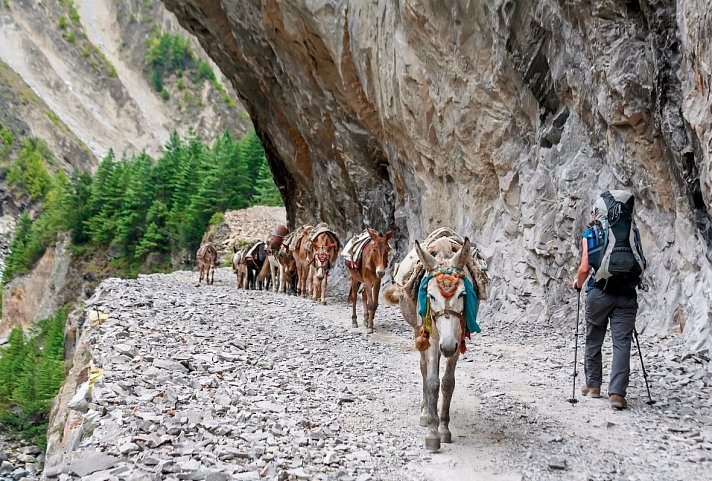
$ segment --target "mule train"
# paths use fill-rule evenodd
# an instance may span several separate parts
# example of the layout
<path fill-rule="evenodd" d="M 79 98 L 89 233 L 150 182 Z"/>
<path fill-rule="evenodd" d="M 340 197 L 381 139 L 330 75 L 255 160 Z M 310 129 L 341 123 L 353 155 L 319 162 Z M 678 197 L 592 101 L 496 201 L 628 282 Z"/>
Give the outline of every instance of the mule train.
<path fill-rule="evenodd" d="M 420 365 L 422 380 L 422 398 L 420 408 L 420 424 L 427 427 L 425 443 L 427 449 L 438 450 L 442 443 L 449 443 L 453 440 L 449 427 L 451 402 L 455 384 L 455 370 L 460 353 L 465 353 L 465 339 L 481 330 L 476 320 L 479 302 L 486 299 L 489 282 L 484 261 L 468 240 L 447 227 L 432 232 L 421 245 L 418 241 L 393 272 L 393 282 L 383 295 L 387 302 L 399 306 L 404 319 L 414 330 L 415 346 L 420 353 Z M 362 296 L 364 323 L 368 333 L 374 332 L 374 319 L 378 304 L 381 281 L 388 268 L 391 249 L 389 242 L 396 232 L 379 233 L 369 228 L 349 240 L 342 251 L 338 235 L 325 224 L 305 225 L 290 233 L 285 226 L 278 226 L 266 242 L 256 242 L 246 249 L 236 250 L 232 258 L 232 268 L 237 278 L 238 288 L 254 289 L 269 288 L 270 281 L 275 292 L 291 293 L 308 296 L 325 304 L 329 274 L 340 253 L 350 276 L 349 302 L 352 306 L 352 327 L 358 327 L 356 305 L 360 287 Z M 445 369 L 441 379 L 439 370 L 441 357 L 445 358 Z M 440 391 L 443 399 L 438 410 Z"/>

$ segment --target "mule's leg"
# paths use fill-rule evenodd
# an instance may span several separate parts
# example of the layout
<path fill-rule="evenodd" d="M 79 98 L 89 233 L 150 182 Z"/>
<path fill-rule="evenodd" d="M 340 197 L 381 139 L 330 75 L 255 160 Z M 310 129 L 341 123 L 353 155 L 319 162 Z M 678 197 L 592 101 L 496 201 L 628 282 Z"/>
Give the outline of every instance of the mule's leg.
<path fill-rule="evenodd" d="M 198 285 L 199 287 L 203 279 L 203 271 L 202 267 L 199 271 L 199 281 Z"/>
<path fill-rule="evenodd" d="M 270 267 L 272 280 L 272 289 L 275 294 L 279 291 L 279 283 L 281 279 L 279 275 L 279 267 L 270 265 Z"/>
<path fill-rule="evenodd" d="M 367 329 L 366 330 L 367 334 L 373 333 L 373 328 L 372 324 L 370 320 L 371 316 L 371 309 L 373 304 L 372 293 L 372 285 L 367 276 L 364 276 L 364 285 L 363 289 L 364 305 L 364 323 Z"/>
<path fill-rule="evenodd" d="M 301 268 L 298 264 L 296 267 L 297 277 L 296 292 L 297 293 L 295 294 L 300 295 L 302 291 L 301 290 L 302 277 Z"/>
<path fill-rule="evenodd" d="M 280 263 L 278 268 L 279 270 L 279 281 L 277 284 L 277 288 L 275 292 L 285 292 L 286 289 L 284 283 L 284 268 L 280 261 Z"/>
<path fill-rule="evenodd" d="M 352 327 L 358 327 L 356 308 L 357 299 L 358 295 L 359 282 L 352 276 L 351 281 L 351 286 L 349 296 L 349 301 L 352 302 Z"/>
<path fill-rule="evenodd" d="M 431 339 L 430 345 L 426 352 L 427 360 L 426 393 L 425 394 L 428 420 L 427 433 L 425 437 L 425 441 L 426 449 L 436 451 L 440 449 L 441 439 L 438 430 L 439 421 L 438 412 L 438 401 L 440 388 L 439 369 L 439 365 L 440 355 L 439 346 L 436 340 Z"/>
<path fill-rule="evenodd" d="M 372 332 L 374 329 L 374 321 L 375 315 L 379 302 L 380 286 L 381 282 L 379 277 L 373 284 L 369 290 L 371 294 L 370 296 L 369 317 L 369 326 Z"/>
<path fill-rule="evenodd" d="M 320 300 L 321 304 L 325 305 L 326 303 L 326 298 L 325 300 L 327 290 L 328 280 L 328 272 L 327 272 L 322 280 L 319 282 L 320 286 Z"/>
<path fill-rule="evenodd" d="M 311 290 L 312 298 L 314 300 L 318 300 L 319 296 L 319 290 L 321 286 L 321 282 L 316 276 L 316 269 L 310 266 L 309 271 L 309 278 Z"/>
<path fill-rule="evenodd" d="M 422 379 L 422 396 L 420 409 L 420 413 L 419 424 L 424 427 L 428 426 L 428 420 L 427 401 L 426 403 L 427 395 L 427 380 L 428 366 L 427 351 L 420 351 L 420 367 Z"/>
<path fill-rule="evenodd" d="M 303 266 L 297 266 L 298 277 L 297 290 L 297 294 L 301 296 L 306 296 L 306 287 L 307 267 Z"/>
<path fill-rule="evenodd" d="M 442 393 L 443 397 L 440 415 L 440 423 L 438 431 L 440 435 L 441 443 L 452 443 L 451 434 L 449 429 L 450 413 L 450 407 L 455 385 L 455 370 L 459 356 L 457 351 L 452 357 L 448 359 L 442 381 Z"/>

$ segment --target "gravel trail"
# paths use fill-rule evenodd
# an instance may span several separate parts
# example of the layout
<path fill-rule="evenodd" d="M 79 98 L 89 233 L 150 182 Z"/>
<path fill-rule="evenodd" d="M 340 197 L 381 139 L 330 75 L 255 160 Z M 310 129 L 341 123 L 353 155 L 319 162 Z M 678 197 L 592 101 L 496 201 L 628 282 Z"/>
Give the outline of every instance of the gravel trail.
<path fill-rule="evenodd" d="M 577 405 L 569 405 L 574 336 L 521 322 L 513 326 L 484 311 L 481 317 L 483 335 L 474 336 L 457 368 L 457 382 L 452 408 L 453 442 L 434 455 L 424 449 L 425 428 L 418 426 L 421 387 L 418 359 L 409 330 L 396 308 L 379 307 L 374 335 L 350 327 L 350 308 L 336 298 L 325 307 L 304 299 L 267 292 L 237 291 L 229 269 L 218 269 L 214 286 L 195 287 L 196 274 L 188 272 L 143 276 L 136 280 L 105 280 L 88 309 L 108 312 L 109 318 L 91 332 L 93 363 L 104 374 L 94 383 L 84 420 L 93 431 L 62 464 L 45 474 L 60 479 L 113 479 L 360 480 L 650 480 L 709 479 L 712 456 L 712 402 L 709 394 L 712 381 L 705 358 L 680 355 L 674 339 L 643 346 L 658 404 L 648 407 L 639 371 L 632 372 L 628 411 L 612 412 L 606 399 L 581 399 Z"/>

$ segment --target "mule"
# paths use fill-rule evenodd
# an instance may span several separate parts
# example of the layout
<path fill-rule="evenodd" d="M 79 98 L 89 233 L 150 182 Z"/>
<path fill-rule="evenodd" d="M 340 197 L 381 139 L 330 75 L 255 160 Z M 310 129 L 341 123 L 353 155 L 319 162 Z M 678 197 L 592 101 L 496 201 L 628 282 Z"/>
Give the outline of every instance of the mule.
<path fill-rule="evenodd" d="M 364 322 L 368 333 L 373 333 L 375 312 L 378 306 L 381 281 L 388 269 L 390 246 L 388 241 L 393 237 L 396 231 L 390 230 L 384 234 L 379 233 L 367 227 L 368 238 L 362 241 L 367 243 L 362 249 L 359 257 L 346 262 L 351 281 L 349 300 L 352 304 L 352 327 L 358 327 L 356 308 L 359 287 L 363 284 L 364 288 L 362 293 L 364 310 Z M 363 236 L 355 236 L 347 245 L 352 244 L 353 248 L 357 248 L 358 238 Z M 351 252 L 345 254 L 351 255 Z"/>
<path fill-rule="evenodd" d="M 208 243 L 201 246 L 196 253 L 197 267 L 200 273 L 198 285 L 200 285 L 205 274 L 206 284 L 212 285 L 214 281 L 214 274 L 217 263 L 218 256 L 216 248 L 211 244 Z"/>
<path fill-rule="evenodd" d="M 258 275 L 262 268 L 266 260 L 267 256 L 264 242 L 260 241 L 254 244 L 247 252 L 245 258 L 246 272 L 247 270 L 246 281 L 246 289 L 262 289 L 262 282 L 258 282 Z"/>
<path fill-rule="evenodd" d="M 265 290 L 269 290 L 271 285 L 273 292 L 278 292 L 278 290 L 280 279 L 280 265 L 268 244 L 267 243 L 266 251 L 267 257 L 257 277 L 257 282 L 261 283 L 265 282 Z"/>
<path fill-rule="evenodd" d="M 274 292 L 278 292 L 280 286 L 281 280 L 280 276 L 281 272 L 281 267 L 277 258 L 277 254 L 281 248 L 285 237 L 289 234 L 288 227 L 279 224 L 269 236 L 266 242 L 267 261 L 259 274 L 258 281 L 265 279 L 269 276 L 268 289 L 270 281 Z M 269 272 L 265 271 L 268 267 Z"/>
<path fill-rule="evenodd" d="M 414 289 L 398 286 L 395 281 L 400 278 L 398 271 L 394 274 L 394 284 L 387 289 L 385 295 L 387 300 L 398 303 L 405 321 L 417 332 L 416 346 L 420 351 L 420 364 L 423 386 L 420 419 L 420 424 L 428 427 L 424 442 L 428 450 L 438 451 L 442 443 L 452 443 L 452 435 L 449 429 L 451 400 L 455 385 L 455 370 L 460 353 L 464 348 L 464 337 L 469 335 L 465 311 L 467 295 L 474 296 L 476 303 L 476 295 L 470 288 L 468 294 L 466 275 L 463 269 L 470 259 L 470 240 L 465 238 L 461 248 L 453 254 L 451 241 L 442 237 L 429 245 L 432 254 L 422 248 L 416 240 L 415 251 L 424 271 L 416 280 Z M 447 361 L 441 383 L 439 372 L 441 354 Z M 438 402 L 442 385 L 442 405 L 438 414 Z M 420 300 L 429 303 L 421 310 Z M 426 316 L 421 323 L 419 314 Z M 403 269 L 404 261 L 398 268 Z"/>
<path fill-rule="evenodd" d="M 279 281 L 278 292 L 288 293 L 289 292 L 296 294 L 297 282 L 297 271 L 294 257 L 288 247 L 284 243 L 276 253 L 276 258 L 279 264 Z"/>
<path fill-rule="evenodd" d="M 297 277 L 297 284 L 296 291 L 298 295 L 307 296 L 308 277 L 310 273 L 310 265 L 313 260 L 313 255 L 311 249 L 306 248 L 309 241 L 309 237 L 314 228 L 312 225 L 304 225 L 297 232 L 293 241 L 290 245 L 290 250 L 295 262 Z"/>
<path fill-rule="evenodd" d="M 238 249 L 233 248 L 234 253 L 232 259 L 231 263 L 233 272 L 236 276 L 237 280 L 237 285 L 238 289 L 242 288 L 246 288 L 247 266 L 246 268 L 245 260 L 246 250 L 244 249 L 236 250 Z"/>
<path fill-rule="evenodd" d="M 328 276 L 331 269 L 335 264 L 340 248 L 340 242 L 335 233 L 326 229 L 318 232 L 312 238 L 311 244 L 312 260 L 310 270 L 310 276 L 312 292 L 312 296 L 314 300 L 320 300 L 321 304 L 326 304 L 326 294 L 328 283 Z"/>

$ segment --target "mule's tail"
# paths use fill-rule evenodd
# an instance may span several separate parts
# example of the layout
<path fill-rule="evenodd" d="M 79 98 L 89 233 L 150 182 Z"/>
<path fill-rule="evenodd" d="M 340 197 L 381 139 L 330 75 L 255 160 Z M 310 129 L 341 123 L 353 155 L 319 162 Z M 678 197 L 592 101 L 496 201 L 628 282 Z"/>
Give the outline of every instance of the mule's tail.
<path fill-rule="evenodd" d="M 270 264 L 269 262 L 266 258 L 257 277 L 257 282 L 261 282 L 265 280 L 268 275 L 270 275 Z"/>
<path fill-rule="evenodd" d="M 384 298 L 387 303 L 391 305 L 399 305 L 400 297 L 402 293 L 398 286 L 396 284 L 392 284 L 384 291 Z"/>

